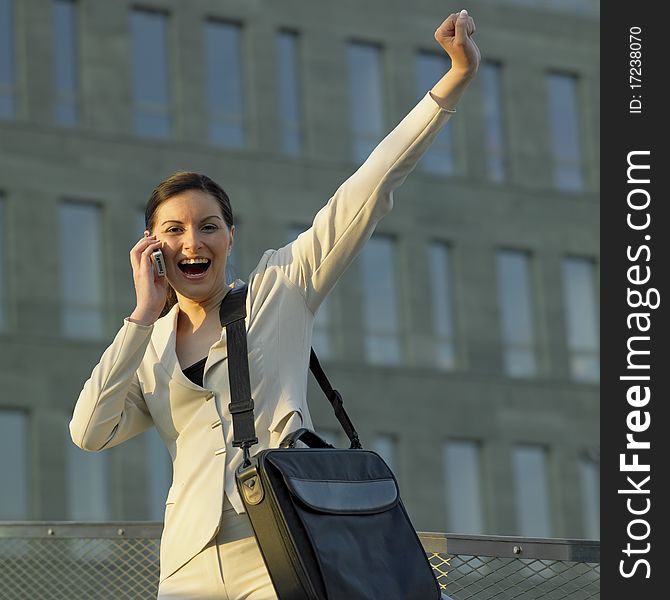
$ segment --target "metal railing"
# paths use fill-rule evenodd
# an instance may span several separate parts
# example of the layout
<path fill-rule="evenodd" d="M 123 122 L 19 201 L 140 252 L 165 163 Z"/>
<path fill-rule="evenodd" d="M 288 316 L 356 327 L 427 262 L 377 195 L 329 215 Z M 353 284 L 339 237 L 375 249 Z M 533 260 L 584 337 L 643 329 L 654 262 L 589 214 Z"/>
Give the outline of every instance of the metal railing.
<path fill-rule="evenodd" d="M 596 599 L 600 597 L 600 545 L 598 541 L 444 534 L 420 533 L 419 535 L 441 587 L 455 600 L 475 599 L 480 600 L 579 600 Z"/>
<path fill-rule="evenodd" d="M 0 600 L 129 600 L 152 599 L 156 597 L 159 572 L 159 543 L 163 523 L 128 523 L 16 522 L 0 524 Z M 583 600 L 600 598 L 600 545 L 596 541 L 419 533 L 420 537 L 440 586 L 455 600 L 475 599 L 480 600 Z"/>

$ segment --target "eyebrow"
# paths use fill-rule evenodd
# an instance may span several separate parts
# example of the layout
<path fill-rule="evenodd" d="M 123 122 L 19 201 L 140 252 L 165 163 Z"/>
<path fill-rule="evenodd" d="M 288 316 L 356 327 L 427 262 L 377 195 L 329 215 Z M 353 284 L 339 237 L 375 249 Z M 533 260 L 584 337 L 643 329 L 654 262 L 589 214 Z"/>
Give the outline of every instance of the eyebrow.
<path fill-rule="evenodd" d="M 204 218 L 200 221 L 201 223 L 210 219 L 215 218 L 220 219 L 218 220 L 223 220 L 220 216 L 216 215 L 211 215 Z M 160 224 L 162 226 L 168 223 L 175 223 L 182 224 L 184 223 L 178 220 L 167 220 Z"/>

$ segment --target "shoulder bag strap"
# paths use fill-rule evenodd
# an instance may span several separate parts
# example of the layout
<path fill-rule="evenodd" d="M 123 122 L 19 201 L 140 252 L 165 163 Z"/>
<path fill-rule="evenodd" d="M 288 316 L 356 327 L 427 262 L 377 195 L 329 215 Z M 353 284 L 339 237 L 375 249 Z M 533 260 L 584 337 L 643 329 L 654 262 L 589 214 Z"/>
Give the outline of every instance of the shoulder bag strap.
<path fill-rule="evenodd" d="M 340 423 L 351 443 L 350 447 L 358 449 L 362 448 L 358 435 L 343 405 L 343 400 L 341 395 L 337 390 L 333 389 L 326 375 L 321 366 L 317 356 L 312 347 L 310 355 L 310 369 L 316 380 L 329 401 L 334 411 L 336 417 Z"/>
<path fill-rule="evenodd" d="M 226 328 L 228 355 L 228 363 L 231 400 L 229 406 L 233 427 L 233 447 L 243 447 L 245 466 L 249 460 L 249 448 L 258 442 L 256 435 L 254 421 L 254 404 L 251 394 L 248 363 L 246 326 L 245 328 L 247 284 L 232 288 L 227 294 L 221 304 L 219 313 L 221 325 Z"/>
<path fill-rule="evenodd" d="M 231 392 L 231 402 L 229 406 L 233 424 L 233 447 L 243 447 L 246 462 L 248 458 L 249 448 L 258 442 L 255 432 L 253 411 L 254 405 L 251 393 L 248 364 L 246 326 L 245 328 L 247 284 L 242 284 L 230 290 L 220 305 L 220 317 L 221 325 L 226 328 L 227 336 L 229 376 Z M 351 443 L 351 448 L 362 448 L 359 437 L 344 407 L 341 394 L 333 389 L 312 347 L 310 355 L 310 369 L 319 385 L 331 404 L 337 418 Z"/>

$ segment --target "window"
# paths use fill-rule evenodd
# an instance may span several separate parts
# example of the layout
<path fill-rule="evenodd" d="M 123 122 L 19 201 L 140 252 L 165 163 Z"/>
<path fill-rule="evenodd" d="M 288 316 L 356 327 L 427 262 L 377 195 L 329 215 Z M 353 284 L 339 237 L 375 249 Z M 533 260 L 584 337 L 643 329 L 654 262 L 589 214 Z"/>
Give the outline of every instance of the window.
<path fill-rule="evenodd" d="M 150 520 L 162 521 L 164 517 L 167 494 L 172 482 L 172 462 L 169 453 L 156 428 L 151 426 L 143 436 L 146 444 L 146 466 L 149 506 L 149 516 Z"/>
<path fill-rule="evenodd" d="M 546 83 L 548 98 L 551 148 L 554 166 L 554 183 L 558 189 L 569 191 L 579 191 L 583 189 L 581 154 L 579 138 L 579 122 L 577 100 L 577 78 L 571 75 L 551 73 L 546 76 Z"/>
<path fill-rule="evenodd" d="M 313 328 L 312 341 L 312 345 L 319 359 L 324 359 L 331 358 L 333 354 L 332 343 L 332 336 L 334 325 L 332 315 L 332 304 L 331 297 L 329 294 L 319 307 L 316 313 Z M 291 229 L 288 242 L 293 242 L 306 228 L 296 226 Z"/>
<path fill-rule="evenodd" d="M 584 524 L 584 534 L 586 538 L 593 539 L 600 539 L 600 491 L 599 482 L 600 478 L 599 467 L 599 463 L 591 456 L 585 456 L 580 459 L 579 465 L 581 489 L 583 518 Z"/>
<path fill-rule="evenodd" d="M 27 454 L 28 444 L 28 423 L 27 414 L 22 411 L 7 409 L 0 409 L 0 473 L 2 473 L 2 484 L 0 488 L 0 520 L 26 520 L 29 516 L 29 496 L 28 489 L 29 473 L 28 468 L 29 463 Z"/>
<path fill-rule="evenodd" d="M 513 455 L 518 523 L 517 535 L 533 537 L 551 537 L 551 531 L 546 461 L 546 450 L 539 446 L 525 445 L 515 447 Z"/>
<path fill-rule="evenodd" d="M 170 134 L 169 111 L 169 75 L 167 51 L 167 15 L 153 11 L 134 9 L 131 14 L 132 83 L 134 111 L 134 125 L 136 133 L 149 137 L 164 138 Z"/>
<path fill-rule="evenodd" d="M 15 44 L 14 36 L 15 27 L 14 20 L 14 0 L 0 0 L 0 118 L 11 118 L 15 116 L 16 90 Z"/>
<path fill-rule="evenodd" d="M 0 331 L 7 328 L 8 318 L 8 300 L 6 270 L 5 264 L 7 259 L 6 252 L 6 242 L 8 230 L 5 203 L 1 193 L 0 196 Z"/>
<path fill-rule="evenodd" d="M 453 135 L 448 123 L 437 135 L 429 148 L 419 162 L 419 168 L 425 172 L 442 175 L 452 174 L 455 170 L 453 150 Z M 444 75 L 450 68 L 450 59 L 446 56 L 425 52 L 420 52 L 417 59 L 418 85 L 419 97 L 423 97 Z"/>
<path fill-rule="evenodd" d="M 432 305 L 433 328 L 435 343 L 435 358 L 436 366 L 447 369 L 453 368 L 455 364 L 455 356 L 451 280 L 451 262 L 449 246 L 441 242 L 433 242 L 429 248 L 430 286 Z"/>
<path fill-rule="evenodd" d="M 61 288 L 60 292 L 62 309 L 61 314 L 62 332 L 67 337 L 83 339 L 99 339 L 103 334 L 103 288 L 101 252 L 100 209 L 96 205 L 72 202 L 64 202 L 60 207 L 60 258 L 61 272 L 60 276 Z"/>
<path fill-rule="evenodd" d="M 53 57 L 54 63 L 55 115 L 56 122 L 62 125 L 69 126 L 76 125 L 78 120 L 77 91 L 76 22 L 76 5 L 74 0 L 53 0 L 53 29 L 54 51 Z"/>
<path fill-rule="evenodd" d="M 599 10 L 600 0 L 507 0 L 509 3 L 537 9 L 548 9 L 567 13 L 584 15 L 589 14 L 599 15 Z"/>
<path fill-rule="evenodd" d="M 381 433 L 375 435 L 373 438 L 371 449 L 378 454 L 379 454 L 396 476 L 398 476 L 396 454 L 397 442 L 394 435 Z"/>
<path fill-rule="evenodd" d="M 502 102 L 501 83 L 501 66 L 493 62 L 486 62 L 482 65 L 481 72 L 484 109 L 485 143 L 487 176 L 490 181 L 499 182 L 505 180 L 505 167 L 503 123 L 503 119 L 501 106 Z"/>
<path fill-rule="evenodd" d="M 400 339 L 396 301 L 396 285 L 393 268 L 395 264 L 394 253 L 394 240 L 389 236 L 375 235 L 368 242 L 361 253 L 362 269 L 363 313 L 366 357 L 370 363 L 395 365 L 401 361 Z"/>
<path fill-rule="evenodd" d="M 110 519 L 110 499 L 111 495 L 110 482 L 109 456 L 107 451 L 99 452 L 87 452 L 79 448 L 68 439 L 67 446 L 68 520 L 85 521 L 104 521 Z"/>
<path fill-rule="evenodd" d="M 352 138 L 353 144 L 352 150 L 354 160 L 360 163 L 364 161 L 382 138 L 383 134 L 383 123 L 382 88 L 380 66 L 381 51 L 379 47 L 371 44 L 350 42 L 347 49 L 347 54 L 349 77 L 349 97 Z"/>
<path fill-rule="evenodd" d="M 241 28 L 236 24 L 213 20 L 208 20 L 205 24 L 205 63 L 207 82 L 207 106 L 209 117 L 209 138 L 212 143 L 232 148 L 245 146 L 244 110 L 241 47 Z"/>
<path fill-rule="evenodd" d="M 443 449 L 444 471 L 444 479 L 446 486 L 447 514 L 448 529 L 452 532 L 472 534 L 484 533 L 482 506 L 480 459 L 480 449 L 478 443 L 471 441 L 458 441 L 454 440 L 444 444 Z"/>
<path fill-rule="evenodd" d="M 504 367 L 507 374 L 514 377 L 528 377 L 536 374 L 535 341 L 529 267 L 529 256 L 525 252 L 509 250 L 498 251 L 497 258 L 503 349 Z"/>
<path fill-rule="evenodd" d="M 297 156 L 301 154 L 303 142 L 301 120 L 298 43 L 298 36 L 295 32 L 284 31 L 277 34 L 279 103 L 281 135 L 281 150 L 284 154 Z"/>
<path fill-rule="evenodd" d="M 599 378 L 599 347 L 597 307 L 595 285 L 595 266 L 593 260 L 575 257 L 563 259 L 564 298 L 566 309 L 567 340 L 570 359 L 570 370 L 572 378 L 578 381 L 598 382 Z"/>

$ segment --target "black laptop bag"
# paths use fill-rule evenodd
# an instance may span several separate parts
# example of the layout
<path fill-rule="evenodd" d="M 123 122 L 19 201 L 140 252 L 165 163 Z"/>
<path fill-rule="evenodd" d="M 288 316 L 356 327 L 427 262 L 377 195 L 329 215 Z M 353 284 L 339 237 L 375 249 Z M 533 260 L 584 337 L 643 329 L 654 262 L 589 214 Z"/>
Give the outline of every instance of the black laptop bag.
<path fill-rule="evenodd" d="M 245 317 L 246 286 L 232 289 L 222 304 L 221 320 L 227 331 L 228 355 L 234 440 L 233 445 L 243 449 L 244 461 L 237 471 L 237 485 L 279 600 L 440 600 L 440 590 L 423 548 L 404 508 L 394 474 L 377 453 L 362 449 L 357 434 L 342 405 L 341 396 L 330 385 L 312 350 L 310 368 L 333 406 L 336 415 L 351 442 L 351 449 L 336 449 L 308 429 L 300 429 L 283 440 L 280 448 L 262 450 L 252 457 L 249 450 L 257 441 L 254 425 L 253 401 L 250 394 Z M 295 447 L 299 440 L 308 447 Z"/>

